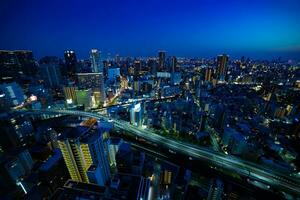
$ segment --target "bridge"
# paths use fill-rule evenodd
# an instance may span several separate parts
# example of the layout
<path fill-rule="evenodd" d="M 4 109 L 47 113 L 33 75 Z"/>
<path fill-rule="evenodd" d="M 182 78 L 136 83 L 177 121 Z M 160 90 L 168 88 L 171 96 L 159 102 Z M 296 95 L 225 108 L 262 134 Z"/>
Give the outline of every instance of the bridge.
<path fill-rule="evenodd" d="M 181 153 L 190 157 L 204 161 L 209 163 L 216 167 L 226 170 L 229 170 L 243 177 L 266 184 L 268 188 L 273 188 L 277 190 L 292 194 L 298 197 L 300 196 L 300 181 L 298 178 L 291 176 L 285 172 L 273 169 L 229 155 L 222 154 L 222 153 L 213 151 L 209 149 L 178 141 L 159 135 L 148 129 L 143 129 L 133 126 L 129 122 L 110 118 L 104 115 L 97 113 L 73 110 L 67 110 L 47 109 L 45 110 L 20 110 L 15 112 L 25 112 L 25 113 L 57 115 L 58 114 L 67 115 L 71 115 L 96 118 L 96 119 L 101 120 L 111 121 L 115 127 L 125 131 L 129 134 L 145 139 L 145 140 L 155 144 L 160 145 L 175 152 Z"/>

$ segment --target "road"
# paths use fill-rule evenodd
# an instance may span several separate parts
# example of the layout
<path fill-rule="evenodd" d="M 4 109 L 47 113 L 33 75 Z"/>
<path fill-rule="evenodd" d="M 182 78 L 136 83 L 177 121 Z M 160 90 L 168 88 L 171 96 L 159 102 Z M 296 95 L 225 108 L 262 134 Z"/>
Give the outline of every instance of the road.
<path fill-rule="evenodd" d="M 109 117 L 96 113 L 86 112 L 82 111 L 68 110 L 53 110 L 49 109 L 47 110 L 38 110 L 26 111 L 41 114 L 64 114 L 91 117 L 108 121 L 112 121 L 117 128 L 124 130 L 129 134 L 140 137 L 146 140 L 156 144 L 161 145 L 175 152 L 181 153 L 190 157 L 208 162 L 213 166 L 234 172 L 238 174 L 263 183 L 280 191 L 283 191 L 293 195 L 300 196 L 300 180 L 285 174 L 284 172 L 276 171 L 267 167 L 254 163 L 243 160 L 233 156 L 227 155 L 204 148 L 183 142 L 173 140 L 154 133 L 153 131 L 146 129 L 141 129 L 132 125 L 128 122 L 121 120 L 110 119 Z"/>

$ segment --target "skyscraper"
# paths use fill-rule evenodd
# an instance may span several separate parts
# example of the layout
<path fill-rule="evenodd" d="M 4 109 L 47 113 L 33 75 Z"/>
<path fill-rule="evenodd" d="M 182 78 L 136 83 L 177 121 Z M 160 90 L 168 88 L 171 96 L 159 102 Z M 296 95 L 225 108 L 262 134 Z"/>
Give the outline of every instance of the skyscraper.
<path fill-rule="evenodd" d="M 57 57 L 51 56 L 52 57 L 48 56 L 43 58 L 40 60 L 40 72 L 46 86 L 53 88 L 60 86 L 62 82 L 61 72 L 60 69 L 59 60 Z"/>
<path fill-rule="evenodd" d="M 225 81 L 225 77 L 227 72 L 227 65 L 228 59 L 229 59 L 227 55 L 223 54 L 224 55 L 219 55 L 217 58 L 217 79 L 220 81 Z"/>
<path fill-rule="evenodd" d="M 71 78 L 69 77 L 74 78 L 74 76 L 76 72 L 77 59 L 76 56 L 75 52 L 72 50 L 66 50 L 64 53 L 65 62 L 66 68 L 66 74 L 69 78 Z"/>
<path fill-rule="evenodd" d="M 205 81 L 210 82 L 212 81 L 212 77 L 213 69 L 209 67 L 207 69 L 206 67 L 205 74 Z"/>
<path fill-rule="evenodd" d="M 135 62 L 134 60 L 134 75 L 133 77 L 134 83 L 133 87 L 136 94 L 137 93 L 139 92 L 139 75 L 141 67 L 141 62 L 140 60 L 136 60 Z"/>
<path fill-rule="evenodd" d="M 83 89 L 92 89 L 92 92 L 96 92 L 99 93 L 100 91 L 100 97 L 99 101 L 98 99 L 96 100 L 104 104 L 106 97 L 106 95 L 105 90 L 103 73 L 79 73 L 77 74 L 79 87 Z"/>
<path fill-rule="evenodd" d="M 100 53 L 102 52 L 100 52 L 96 49 L 92 49 L 90 53 L 90 57 L 91 61 L 92 72 L 97 73 L 103 73 L 103 64 L 101 60 Z"/>
<path fill-rule="evenodd" d="M 159 62 L 158 66 L 160 72 L 161 71 L 165 70 L 165 64 L 166 52 L 164 51 L 159 51 L 158 54 L 158 64 Z"/>
<path fill-rule="evenodd" d="M 104 186 L 110 177 L 110 173 L 109 169 L 108 158 L 105 154 L 103 143 L 102 133 L 99 127 L 98 127 L 96 119 L 92 118 L 80 124 L 80 126 L 74 127 L 67 130 L 60 136 L 58 142 L 64 158 L 67 167 L 72 180 L 89 183 L 91 182 L 100 185 Z"/>
<path fill-rule="evenodd" d="M 75 90 L 78 88 L 76 87 L 68 86 L 70 87 L 63 87 L 63 88 L 65 99 L 67 102 L 71 102 L 72 100 L 72 103 L 76 104 L 77 102 L 77 100 Z"/>
<path fill-rule="evenodd" d="M 16 56 L 21 67 L 22 73 L 30 77 L 32 77 L 36 75 L 38 71 L 37 65 L 34 59 L 32 51 L 24 50 L 18 50 L 14 51 L 14 53 Z"/>
<path fill-rule="evenodd" d="M 78 105 L 84 105 L 85 110 L 89 109 L 90 108 L 92 104 L 91 105 L 92 101 L 92 93 L 91 89 L 76 89 L 75 91 L 76 101 Z"/>
<path fill-rule="evenodd" d="M 177 69 L 176 70 L 177 66 L 177 59 L 174 55 L 171 59 L 171 73 L 174 73 Z"/>
<path fill-rule="evenodd" d="M 21 66 L 16 55 L 13 51 L 4 50 L 0 50 L 0 66 L 1 66 L 0 70 L 0 74 L 1 82 L 14 81 L 16 81 L 20 80 L 20 75 L 21 77 L 22 71 Z"/>
<path fill-rule="evenodd" d="M 155 59 L 149 59 L 147 63 L 148 67 L 152 74 L 156 76 L 157 70 L 157 64 Z"/>
<path fill-rule="evenodd" d="M 130 123 L 137 126 L 142 126 L 142 120 L 143 122 L 142 115 L 142 108 L 141 103 L 137 103 L 139 104 L 135 104 L 131 107 L 130 112 Z"/>

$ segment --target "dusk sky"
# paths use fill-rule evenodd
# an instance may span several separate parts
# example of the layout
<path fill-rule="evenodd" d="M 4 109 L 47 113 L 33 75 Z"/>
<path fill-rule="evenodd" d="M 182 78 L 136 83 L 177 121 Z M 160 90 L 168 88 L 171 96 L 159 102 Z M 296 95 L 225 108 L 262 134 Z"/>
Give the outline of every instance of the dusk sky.
<path fill-rule="evenodd" d="M 97 48 L 105 54 L 109 52 L 113 55 L 118 53 L 122 56 L 156 56 L 158 50 L 166 50 L 169 55 L 197 57 L 211 57 L 221 53 L 226 53 L 233 57 L 238 57 L 243 55 L 255 58 L 271 58 L 281 56 L 288 58 L 300 58 L 300 0 L 277 0 L 269 1 L 265 0 L 233 1 L 199 0 L 150 0 L 146 1 L 140 0 L 100 0 L 96 1 L 82 0 L 53 0 L 49 1 L 43 0 L 2 0 L 0 4 L 0 49 L 31 49 L 37 59 L 48 54 L 63 57 L 63 52 L 66 48 L 75 50 L 79 58 L 87 58 L 90 48 Z"/>

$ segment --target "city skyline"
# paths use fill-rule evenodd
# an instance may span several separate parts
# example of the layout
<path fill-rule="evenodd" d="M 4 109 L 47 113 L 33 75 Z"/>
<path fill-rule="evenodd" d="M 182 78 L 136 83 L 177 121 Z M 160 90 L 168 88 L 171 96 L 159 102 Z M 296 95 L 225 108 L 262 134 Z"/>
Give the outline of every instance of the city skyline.
<path fill-rule="evenodd" d="M 35 57 L 40 58 L 46 55 L 53 55 L 61 57 L 65 49 L 75 50 L 79 58 L 88 58 L 90 48 L 96 48 L 103 52 L 104 56 L 110 53 L 113 57 L 116 53 L 125 56 L 155 56 L 158 50 L 162 49 L 167 51 L 169 55 L 175 55 L 181 57 L 213 57 L 218 54 L 226 53 L 235 58 L 243 56 L 259 59 L 273 59 L 279 57 L 287 59 L 298 59 L 300 52 L 300 27 L 296 20 L 300 15 L 297 11 L 300 3 L 292 0 L 286 1 L 241 1 L 237 2 L 229 1 L 224 2 L 216 1 L 198 1 L 190 0 L 186 2 L 178 1 L 167 2 L 153 1 L 144 3 L 133 1 L 114 1 L 110 2 L 102 1 L 91 1 L 87 3 L 64 1 L 39 2 L 33 0 L 32 3 L 12 1 L 2 3 L 0 10 L 3 30 L 0 34 L 1 45 L 0 49 L 31 49 L 34 53 Z M 14 8 L 16 12 L 10 12 L 10 8 Z M 19 22 L 21 17 L 23 23 Z"/>
<path fill-rule="evenodd" d="M 300 0 L 294 0 L 171 0 L 126 0 L 48 1 L 30 0 L 26 1 L 8 0 L 0 3 L 0 194 L 0 199 L 40 199 L 59 200 L 66 199 L 147 200 L 226 200 L 285 199 L 289 200 L 300 199 Z"/>

